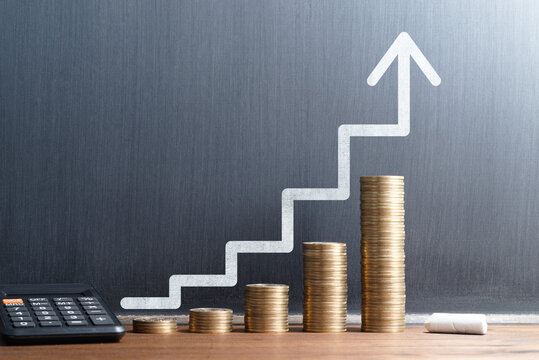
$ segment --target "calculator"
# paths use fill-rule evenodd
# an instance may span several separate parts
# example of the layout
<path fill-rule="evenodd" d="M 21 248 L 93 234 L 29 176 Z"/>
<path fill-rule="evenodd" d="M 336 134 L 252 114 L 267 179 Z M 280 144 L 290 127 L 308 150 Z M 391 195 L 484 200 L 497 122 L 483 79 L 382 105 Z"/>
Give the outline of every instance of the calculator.
<path fill-rule="evenodd" d="M 126 331 L 124 327 L 110 310 L 94 288 L 88 285 L 78 283 L 71 284 L 0 285 L 0 332 L 8 343 L 39 343 L 119 341 Z"/>

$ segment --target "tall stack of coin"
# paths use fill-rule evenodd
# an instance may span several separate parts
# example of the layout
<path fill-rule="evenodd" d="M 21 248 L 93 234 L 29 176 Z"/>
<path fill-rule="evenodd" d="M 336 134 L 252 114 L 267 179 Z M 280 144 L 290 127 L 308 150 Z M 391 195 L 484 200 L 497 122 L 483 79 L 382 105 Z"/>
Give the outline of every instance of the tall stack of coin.
<path fill-rule="evenodd" d="M 150 317 L 134 318 L 133 321 L 133 331 L 138 333 L 161 334 L 165 334 L 172 333 L 177 331 L 177 318 L 170 318 Z"/>
<path fill-rule="evenodd" d="M 250 284 L 245 286 L 245 317 L 244 319 L 246 332 L 261 332 L 266 333 L 285 332 L 289 331 L 288 316 L 289 286 L 280 284 Z"/>
<path fill-rule="evenodd" d="M 303 276 L 304 288 L 303 315 L 304 331 L 315 332 L 346 332 L 347 302 L 347 248 L 345 243 L 327 242 L 304 242 L 303 247 Z"/>
<path fill-rule="evenodd" d="M 189 331 L 197 333 L 224 333 L 232 331 L 232 324 L 233 312 L 231 309 L 217 308 L 196 308 L 194 309 L 190 309 L 189 314 Z"/>
<path fill-rule="evenodd" d="M 404 331 L 405 323 L 405 261 L 404 245 L 405 235 L 404 212 L 404 178 L 400 176 L 374 176 L 361 178 L 361 204 L 362 298 L 362 330 L 370 332 L 397 332 Z"/>

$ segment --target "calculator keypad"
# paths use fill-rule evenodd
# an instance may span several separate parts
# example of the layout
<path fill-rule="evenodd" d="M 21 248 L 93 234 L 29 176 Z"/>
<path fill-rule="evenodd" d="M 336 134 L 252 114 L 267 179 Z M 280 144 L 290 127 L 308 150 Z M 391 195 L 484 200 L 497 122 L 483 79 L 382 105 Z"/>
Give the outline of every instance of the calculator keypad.
<path fill-rule="evenodd" d="M 93 297 L 79 297 L 75 299 L 71 297 L 55 297 L 51 298 L 41 297 L 33 297 L 26 299 L 3 299 L 3 304 L 11 321 L 12 326 L 16 328 L 33 328 L 37 326 L 44 327 L 83 326 L 101 326 L 114 324 L 112 319 L 103 308 L 97 299 Z"/>

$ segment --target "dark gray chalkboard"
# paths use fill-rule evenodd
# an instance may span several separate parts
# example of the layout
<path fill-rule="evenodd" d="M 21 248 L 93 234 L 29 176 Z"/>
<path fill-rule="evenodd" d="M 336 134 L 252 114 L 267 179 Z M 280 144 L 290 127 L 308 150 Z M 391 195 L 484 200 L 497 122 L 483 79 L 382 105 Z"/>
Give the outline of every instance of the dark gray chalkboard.
<path fill-rule="evenodd" d="M 360 310 L 359 176 L 398 173 L 406 178 L 408 312 L 451 310 L 497 312 L 536 312 L 539 308 L 539 9 L 538 1 L 237 1 L 233 0 L 197 1 L 4 1 L 0 3 L 0 283 L 61 282 L 90 282 L 120 312 L 119 300 L 125 296 L 167 296 L 170 274 L 223 273 L 225 243 L 230 240 L 280 239 L 280 192 L 287 187 L 335 187 L 337 183 L 337 127 L 343 123 L 396 123 L 397 105 L 395 63 L 376 87 L 367 86 L 366 78 L 399 32 L 408 31 L 443 80 L 439 87 L 432 87 L 414 64 L 411 73 L 411 134 L 405 138 L 354 138 L 351 147 L 352 184 L 350 200 L 342 202 L 301 202 L 296 205 L 296 250 L 290 254 L 240 255 L 239 284 L 232 288 L 185 288 L 181 311 L 197 306 L 225 306 L 242 309 L 243 284 L 254 282 L 291 283 L 291 312 L 301 311 L 301 241 L 346 241 L 349 246 L 350 310 Z"/>

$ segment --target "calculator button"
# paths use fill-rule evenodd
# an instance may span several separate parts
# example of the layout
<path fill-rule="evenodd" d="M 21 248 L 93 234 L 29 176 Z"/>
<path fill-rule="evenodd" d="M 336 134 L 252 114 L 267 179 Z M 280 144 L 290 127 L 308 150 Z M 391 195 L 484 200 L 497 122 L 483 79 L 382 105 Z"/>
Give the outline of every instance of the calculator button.
<path fill-rule="evenodd" d="M 57 315 L 56 314 L 54 311 L 35 311 L 35 315 L 38 316 Z"/>
<path fill-rule="evenodd" d="M 106 311 L 102 309 L 97 309 L 99 310 L 86 310 L 86 313 L 89 315 L 106 315 Z"/>
<path fill-rule="evenodd" d="M 39 316 L 37 317 L 39 321 L 55 321 L 59 320 L 57 316 L 52 315 L 49 315 L 45 316 Z"/>
<path fill-rule="evenodd" d="M 96 301 L 87 301 L 83 302 L 81 302 L 79 303 L 83 306 L 92 305 L 100 305 L 100 303 Z"/>
<path fill-rule="evenodd" d="M 30 304 L 32 307 L 41 306 L 51 306 L 49 302 L 30 302 Z"/>
<path fill-rule="evenodd" d="M 66 321 L 68 326 L 87 326 L 88 324 L 86 320 L 69 320 L 71 321 Z"/>
<path fill-rule="evenodd" d="M 71 320 L 83 320 L 86 318 L 82 315 L 67 315 L 69 316 L 64 316 L 64 320 L 68 321 Z"/>
<path fill-rule="evenodd" d="M 68 297 L 56 297 L 52 299 L 56 302 L 72 302 L 73 300 L 72 298 Z"/>
<path fill-rule="evenodd" d="M 3 305 L 8 309 L 13 308 L 11 307 L 16 307 L 25 306 L 25 304 L 23 303 L 8 303 Z"/>
<path fill-rule="evenodd" d="M 27 322 L 17 322 L 13 323 L 13 326 L 17 328 L 25 328 L 34 327 L 35 325 L 33 322 L 29 321 Z"/>
<path fill-rule="evenodd" d="M 82 301 L 97 301 L 97 299 L 92 297 L 86 297 L 82 296 L 84 297 L 77 298 L 77 300 Z"/>
<path fill-rule="evenodd" d="M 22 304 L 24 303 L 22 299 L 18 298 L 16 299 L 4 299 L 2 300 L 3 304 Z"/>
<path fill-rule="evenodd" d="M 81 315 L 81 312 L 78 310 L 68 310 L 64 311 L 60 311 L 62 315 L 62 316 L 75 315 Z"/>
<path fill-rule="evenodd" d="M 25 322 L 32 321 L 32 317 L 28 316 L 22 316 L 18 317 L 11 317 L 11 321 L 14 322 Z"/>
<path fill-rule="evenodd" d="M 31 302 L 48 302 L 48 299 L 46 298 L 40 297 L 42 298 L 28 298 L 28 301 Z"/>
<path fill-rule="evenodd" d="M 86 310 L 101 310 L 103 309 L 102 306 L 98 305 L 87 305 L 82 307 Z"/>
<path fill-rule="evenodd" d="M 29 312 L 25 311 L 19 311 L 15 312 L 12 312 L 8 313 L 10 317 L 26 316 L 30 316 Z"/>
<path fill-rule="evenodd" d="M 75 310 L 79 310 L 77 306 L 58 306 L 58 308 L 60 311 Z"/>
<path fill-rule="evenodd" d="M 51 306 L 32 306 L 32 309 L 35 311 L 51 311 L 53 310 Z"/>
<path fill-rule="evenodd" d="M 28 311 L 28 309 L 24 306 L 18 306 L 16 307 L 11 307 L 7 308 L 8 313 L 16 312 L 21 311 Z"/>
<path fill-rule="evenodd" d="M 112 325 L 113 323 L 112 319 L 109 317 L 105 315 L 90 315 L 90 318 L 93 324 L 96 325 Z"/>
<path fill-rule="evenodd" d="M 45 327 L 57 327 L 62 326 L 60 321 L 41 321 L 40 324 L 40 326 Z"/>
<path fill-rule="evenodd" d="M 62 301 L 54 303 L 58 306 L 75 306 L 75 302 L 69 301 Z"/>

